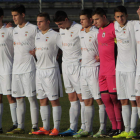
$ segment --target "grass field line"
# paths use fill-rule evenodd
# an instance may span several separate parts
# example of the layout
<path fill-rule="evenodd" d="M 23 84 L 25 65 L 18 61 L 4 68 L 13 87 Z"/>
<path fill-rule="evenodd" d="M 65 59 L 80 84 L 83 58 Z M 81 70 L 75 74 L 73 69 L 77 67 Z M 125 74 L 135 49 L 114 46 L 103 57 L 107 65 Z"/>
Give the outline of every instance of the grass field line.
<path fill-rule="evenodd" d="M 4 135 L 0 135 L 0 137 L 7 138 L 11 138 L 24 139 L 34 139 L 32 140 L 36 139 L 40 139 L 40 137 L 36 138 L 25 137 L 17 136 L 12 136 Z M 41 139 L 54 140 L 66 140 L 66 138 L 57 138 L 59 137 L 56 138 L 52 137 L 54 138 L 50 138 L 46 137 L 47 138 L 41 138 Z M 73 139 L 67 139 L 70 140 L 75 140 Z M 81 139 L 75 139 L 78 140 L 83 140 Z"/>

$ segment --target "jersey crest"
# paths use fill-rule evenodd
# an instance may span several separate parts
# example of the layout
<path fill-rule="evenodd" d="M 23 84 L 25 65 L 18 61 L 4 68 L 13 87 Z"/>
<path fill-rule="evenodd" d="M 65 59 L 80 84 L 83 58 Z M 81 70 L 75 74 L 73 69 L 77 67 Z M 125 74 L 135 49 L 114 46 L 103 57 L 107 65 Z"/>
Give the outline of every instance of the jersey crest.
<path fill-rule="evenodd" d="M 0 34 L 2 34 L 2 37 L 4 37 L 4 32 Z"/>
<path fill-rule="evenodd" d="M 28 32 L 27 30 L 25 33 L 25 36 L 27 36 Z"/>
<path fill-rule="evenodd" d="M 70 36 L 72 37 L 73 36 L 73 32 L 72 31 Z"/>
<path fill-rule="evenodd" d="M 102 36 L 104 39 L 105 35 L 105 32 L 103 32 Z"/>
<path fill-rule="evenodd" d="M 46 41 L 48 41 L 48 38 L 50 37 L 46 37 Z"/>

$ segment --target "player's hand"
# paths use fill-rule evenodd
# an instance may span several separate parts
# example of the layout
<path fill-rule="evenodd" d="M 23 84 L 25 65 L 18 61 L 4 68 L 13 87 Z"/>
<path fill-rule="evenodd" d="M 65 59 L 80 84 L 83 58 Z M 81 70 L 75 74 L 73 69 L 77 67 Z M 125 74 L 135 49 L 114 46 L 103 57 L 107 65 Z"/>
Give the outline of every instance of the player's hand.
<path fill-rule="evenodd" d="M 137 11 L 137 13 L 140 17 L 140 5 Z"/>
<path fill-rule="evenodd" d="M 12 23 L 10 22 L 6 24 L 6 28 L 13 27 Z"/>
<path fill-rule="evenodd" d="M 96 62 L 100 62 L 100 60 L 99 56 L 95 56 Z"/>
<path fill-rule="evenodd" d="M 31 50 L 30 49 L 29 53 L 34 56 L 35 56 L 35 49 Z"/>

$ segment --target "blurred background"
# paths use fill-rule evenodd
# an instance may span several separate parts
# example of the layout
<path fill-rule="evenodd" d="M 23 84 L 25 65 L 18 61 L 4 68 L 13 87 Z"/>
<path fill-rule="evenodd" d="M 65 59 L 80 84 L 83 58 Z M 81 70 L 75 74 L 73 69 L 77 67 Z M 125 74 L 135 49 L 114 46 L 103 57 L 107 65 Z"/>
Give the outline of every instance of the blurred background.
<path fill-rule="evenodd" d="M 107 12 L 107 15 L 110 20 L 114 20 L 114 16 L 113 12 L 114 8 L 115 7 L 119 5 L 123 5 L 127 8 L 128 12 L 128 18 L 129 20 L 133 20 L 138 19 L 137 13 L 136 12 L 140 4 L 140 0 L 0 0 L 0 8 L 1 6 L 4 10 L 4 14 L 5 14 L 4 18 L 4 22 L 12 22 L 11 11 L 11 7 L 14 5 L 19 3 L 24 5 L 26 8 L 26 20 L 32 22 L 30 23 L 36 24 L 36 17 L 39 12 L 47 12 L 50 14 L 51 20 L 51 26 L 53 29 L 57 29 L 57 27 L 53 22 L 53 16 L 57 10 L 63 10 L 68 14 L 69 18 L 70 19 L 75 21 L 79 23 L 79 14 L 81 9 L 86 8 L 90 8 L 94 10 L 95 8 L 100 7 L 104 8 Z"/>

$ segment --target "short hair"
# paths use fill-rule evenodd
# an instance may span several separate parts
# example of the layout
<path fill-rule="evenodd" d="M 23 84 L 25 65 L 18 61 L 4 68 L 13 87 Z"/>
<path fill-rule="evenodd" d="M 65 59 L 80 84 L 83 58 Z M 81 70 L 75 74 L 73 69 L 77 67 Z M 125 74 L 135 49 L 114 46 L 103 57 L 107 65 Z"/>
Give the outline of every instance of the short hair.
<path fill-rule="evenodd" d="M 120 5 L 122 6 L 117 6 L 114 10 L 114 14 L 117 12 L 125 13 L 127 16 L 127 10 L 124 6 Z"/>
<path fill-rule="evenodd" d="M 4 12 L 2 8 L 0 6 L 0 17 L 3 16 L 4 16 Z"/>
<path fill-rule="evenodd" d="M 99 7 L 94 10 L 96 11 L 93 11 L 92 16 L 96 14 L 101 16 L 102 17 L 104 15 L 107 17 L 105 10 L 102 8 Z"/>
<path fill-rule="evenodd" d="M 24 5 L 20 5 L 18 4 L 14 6 L 13 6 L 11 10 L 13 12 L 18 12 L 20 14 L 24 13 L 25 15 L 26 10 L 25 12 L 25 8 Z"/>
<path fill-rule="evenodd" d="M 44 12 L 40 13 L 36 16 L 39 17 L 44 17 L 46 21 L 49 20 L 50 22 L 50 17 L 48 13 Z"/>
<path fill-rule="evenodd" d="M 93 13 L 92 9 L 83 9 L 82 11 L 81 9 L 80 16 L 82 15 L 86 15 L 89 19 L 92 18 L 92 11 Z"/>
<path fill-rule="evenodd" d="M 67 19 L 68 17 L 66 13 L 67 12 L 61 11 L 57 11 L 55 14 L 54 18 L 54 22 L 55 22 L 65 21 L 66 17 Z"/>

